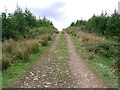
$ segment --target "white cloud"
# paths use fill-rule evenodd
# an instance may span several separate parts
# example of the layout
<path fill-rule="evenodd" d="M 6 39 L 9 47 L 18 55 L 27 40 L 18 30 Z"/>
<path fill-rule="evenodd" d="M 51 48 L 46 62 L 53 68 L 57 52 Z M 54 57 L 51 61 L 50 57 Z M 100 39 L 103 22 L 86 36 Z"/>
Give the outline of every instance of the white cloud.
<path fill-rule="evenodd" d="M 24 9 L 27 7 L 38 17 L 39 16 L 43 17 L 44 15 L 50 19 L 52 21 L 53 21 L 54 26 L 60 30 L 65 27 L 69 26 L 72 21 L 76 21 L 78 19 L 89 19 L 93 14 L 100 15 L 102 11 L 106 11 L 110 14 L 111 14 L 115 11 L 114 10 L 118 8 L 118 1 L 120 0 L 2 0 L 0 4 L 0 12 L 6 11 L 5 10 L 5 5 L 8 11 L 9 12 L 13 12 L 16 8 L 16 6 L 17 2 L 19 6 Z M 54 3 L 59 2 L 56 4 Z"/>

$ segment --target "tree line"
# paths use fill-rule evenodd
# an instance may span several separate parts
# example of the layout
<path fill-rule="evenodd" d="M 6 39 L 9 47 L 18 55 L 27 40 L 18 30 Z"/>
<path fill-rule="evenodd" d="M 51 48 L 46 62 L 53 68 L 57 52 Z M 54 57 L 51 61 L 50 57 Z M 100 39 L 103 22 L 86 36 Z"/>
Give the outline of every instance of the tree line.
<path fill-rule="evenodd" d="M 86 31 L 90 33 L 97 33 L 97 35 L 101 35 L 104 36 L 109 39 L 109 38 L 114 40 L 118 40 L 118 36 L 120 35 L 120 16 L 117 12 L 116 9 L 112 15 L 107 15 L 107 12 L 105 12 L 105 15 L 102 11 L 101 15 L 94 15 L 88 20 L 87 21 L 83 20 L 77 20 L 76 22 L 72 22 L 70 26 L 77 26 L 81 28 L 81 30 Z"/>
<path fill-rule="evenodd" d="M 28 31 L 32 28 L 45 27 L 51 27 L 55 28 L 54 27 L 51 21 L 50 21 L 45 17 L 42 19 L 38 18 L 40 19 L 38 19 L 32 14 L 30 10 L 26 8 L 24 11 L 18 6 L 17 5 L 17 9 L 13 12 L 15 13 L 8 13 L 7 15 L 7 12 L 3 12 L 2 15 L 2 40 L 6 39 L 10 39 L 11 38 L 15 39 L 20 38 L 17 36 L 22 35 L 20 36 L 25 37 L 25 34 L 28 33 L 30 32 Z"/>

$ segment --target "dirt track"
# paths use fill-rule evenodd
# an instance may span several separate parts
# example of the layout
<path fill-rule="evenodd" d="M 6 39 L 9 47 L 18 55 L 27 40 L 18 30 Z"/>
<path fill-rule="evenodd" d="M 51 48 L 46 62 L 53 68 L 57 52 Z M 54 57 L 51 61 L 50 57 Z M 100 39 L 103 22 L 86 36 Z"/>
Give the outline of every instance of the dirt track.
<path fill-rule="evenodd" d="M 12 87 L 13 88 L 41 88 L 40 82 L 41 83 L 42 82 L 42 78 L 39 76 L 42 76 L 42 73 L 44 78 L 45 73 L 44 75 L 44 71 L 43 67 L 45 67 L 47 63 L 47 60 L 48 58 L 54 51 L 56 48 L 58 40 L 59 41 L 61 34 L 60 32 L 56 37 L 55 40 L 52 45 L 47 52 L 46 52 L 41 56 L 40 57 L 40 61 L 39 59 L 37 63 L 36 63 L 26 71 L 25 72 L 24 71 L 25 75 L 26 76 L 22 77 L 24 79 L 19 81 L 13 82 Z M 45 60 L 46 62 L 44 62 Z"/>
<path fill-rule="evenodd" d="M 65 31 L 66 36 L 68 51 L 70 57 L 69 66 L 72 73 L 76 78 L 77 80 L 77 84 L 78 88 L 105 88 L 104 83 L 101 79 L 99 79 L 97 75 L 91 71 L 88 65 L 85 61 L 86 60 L 83 60 L 77 52 L 76 48 L 72 39 Z"/>
<path fill-rule="evenodd" d="M 65 32 L 67 44 L 67 46 L 69 57 L 70 59 L 68 63 L 69 66 L 68 71 L 69 69 L 71 73 L 72 71 L 72 75 L 68 75 L 71 77 L 69 78 L 66 77 L 68 80 L 64 82 L 66 83 L 67 83 L 65 87 L 64 83 L 61 84 L 61 81 L 51 79 L 52 80 L 48 79 L 47 83 L 46 81 L 46 78 L 48 78 L 52 71 L 55 75 L 56 73 L 56 72 L 60 73 L 62 71 L 58 71 L 61 69 L 59 68 L 54 67 L 62 61 L 61 60 L 62 57 L 60 57 L 60 60 L 57 58 L 59 58 L 59 57 L 55 55 L 51 55 L 59 51 L 60 50 L 56 51 L 56 48 L 60 48 L 58 46 L 58 42 L 60 39 L 61 33 L 58 34 L 54 42 L 51 47 L 41 58 L 37 63 L 32 66 L 34 67 L 30 67 L 28 71 L 24 72 L 27 74 L 23 77 L 23 80 L 14 82 L 12 87 L 17 88 L 55 88 L 53 87 L 61 88 L 63 87 L 68 88 L 66 87 L 72 88 L 105 88 L 104 83 L 95 73 L 91 71 L 88 65 L 80 56 L 77 52 L 76 48 L 72 39 L 69 35 Z M 56 59 L 58 62 L 58 60 L 60 61 L 60 62 L 56 63 Z M 60 75 L 57 74 L 58 76 L 55 76 L 57 78 Z M 44 83 L 46 83 L 49 85 L 44 85 Z M 58 85 L 59 86 L 54 86 L 56 85 L 56 82 Z M 68 70 L 64 68 L 62 68 L 65 70 Z M 54 75 L 53 74 L 52 78 L 54 76 Z M 52 56 L 53 58 L 50 57 Z M 66 65 L 65 62 L 64 64 Z M 65 75 L 67 74 L 66 72 Z M 62 67 L 64 67 L 63 65 Z M 60 78 L 62 78 L 61 76 Z M 63 83 L 64 81 L 62 81 Z M 58 84 L 57 82 L 58 81 Z"/>

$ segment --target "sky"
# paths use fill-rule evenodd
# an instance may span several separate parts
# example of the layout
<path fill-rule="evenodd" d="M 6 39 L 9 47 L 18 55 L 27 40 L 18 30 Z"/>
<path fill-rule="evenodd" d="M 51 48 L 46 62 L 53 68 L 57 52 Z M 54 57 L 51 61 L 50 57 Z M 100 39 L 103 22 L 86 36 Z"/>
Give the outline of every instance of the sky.
<path fill-rule="evenodd" d="M 41 18 L 45 16 L 46 17 L 51 21 L 52 21 L 54 25 L 57 29 L 61 31 L 63 28 L 67 28 L 71 23 L 71 22 L 75 22 L 77 20 L 84 19 L 82 20 L 87 20 L 93 16 L 93 14 L 98 15 L 100 15 L 102 11 L 103 12 L 108 11 L 106 12 L 110 15 L 114 12 L 115 8 L 118 12 L 118 3 L 120 0 L 0 0 L 0 13 L 5 11 L 5 7 L 6 8 L 8 13 L 13 13 L 16 9 L 17 4 L 24 10 L 26 7 L 31 10 L 31 11 L 38 19 L 39 17 Z"/>

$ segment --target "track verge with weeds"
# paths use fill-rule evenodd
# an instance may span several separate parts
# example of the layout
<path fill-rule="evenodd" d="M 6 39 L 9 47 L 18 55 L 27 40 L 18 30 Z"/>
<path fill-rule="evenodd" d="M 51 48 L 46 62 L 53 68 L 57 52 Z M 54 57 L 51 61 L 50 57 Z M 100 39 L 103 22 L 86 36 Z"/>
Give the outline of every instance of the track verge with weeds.
<path fill-rule="evenodd" d="M 47 51 L 47 50 L 51 45 L 54 40 L 54 39 L 52 41 L 48 41 L 48 46 L 45 46 L 39 45 L 38 49 L 39 47 L 39 52 L 35 53 L 32 53 L 29 57 L 27 62 L 26 63 L 21 60 L 19 60 L 19 59 L 15 61 L 15 62 L 10 65 L 12 66 L 10 66 L 5 70 L 2 72 L 2 86 L 3 88 L 7 88 L 11 87 L 11 83 L 18 80 L 18 81 L 22 79 L 21 77 L 25 75 L 25 73 L 24 73 L 27 69 L 27 68 L 32 66 L 33 64 L 37 62 L 37 58 L 41 55 Z M 57 37 L 56 36 L 56 34 L 55 34 L 51 37 L 53 38 Z"/>
<path fill-rule="evenodd" d="M 87 52 L 86 47 L 88 46 L 84 47 L 84 44 L 78 39 L 77 38 L 77 37 L 71 35 L 75 43 L 76 47 L 78 51 L 82 57 L 83 58 L 87 61 L 90 66 L 91 69 L 96 72 L 101 79 L 103 79 L 108 86 L 108 87 L 113 88 L 118 88 L 118 75 L 114 74 L 112 71 L 113 69 L 110 65 L 110 61 L 111 59 L 110 58 L 106 58 L 93 53 Z"/>

